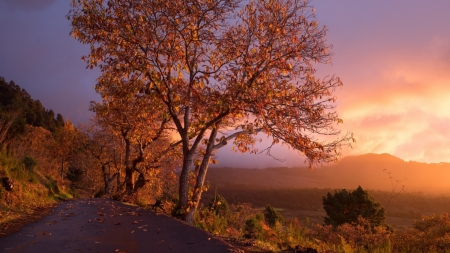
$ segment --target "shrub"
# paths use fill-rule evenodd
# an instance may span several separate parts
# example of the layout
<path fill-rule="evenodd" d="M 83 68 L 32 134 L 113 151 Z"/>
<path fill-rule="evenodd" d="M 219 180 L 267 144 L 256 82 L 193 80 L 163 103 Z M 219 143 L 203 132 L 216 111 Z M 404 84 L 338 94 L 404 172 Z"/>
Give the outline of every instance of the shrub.
<path fill-rule="evenodd" d="M 331 225 L 321 225 L 317 224 L 313 225 L 310 231 L 310 236 L 334 245 L 341 245 L 343 247 L 348 249 L 350 247 L 355 249 L 359 248 L 363 248 L 372 252 L 381 247 L 386 247 L 390 247 L 389 238 L 392 232 L 384 226 L 380 226 L 372 227 L 369 221 L 361 217 L 357 221 L 351 224 L 347 223 L 334 227 Z"/>
<path fill-rule="evenodd" d="M 225 198 L 222 196 L 216 193 L 214 197 L 213 196 L 208 204 L 208 209 L 212 212 L 213 212 L 217 215 L 222 216 L 226 215 L 229 211 L 229 206 Z"/>
<path fill-rule="evenodd" d="M 250 218 L 245 221 L 245 226 L 244 230 L 246 233 L 246 235 L 247 237 L 256 238 L 261 236 L 263 232 L 262 221 L 263 218 L 262 215 L 257 215 Z"/>
<path fill-rule="evenodd" d="M 264 217 L 266 224 L 273 228 L 278 223 L 282 221 L 283 219 L 282 215 L 273 208 L 272 206 L 268 205 L 267 205 L 264 211 Z"/>
<path fill-rule="evenodd" d="M 196 217 L 196 225 L 201 228 L 213 234 L 226 234 L 226 231 L 228 227 L 228 223 L 227 218 L 222 216 L 211 210 L 207 208 L 205 208 L 201 210 L 198 210 Z"/>
<path fill-rule="evenodd" d="M 327 196 L 322 198 L 324 208 L 327 214 L 324 220 L 325 224 L 336 227 L 345 223 L 357 223 L 360 216 L 365 219 L 368 220 L 372 227 L 377 226 L 385 225 L 385 209 L 377 202 L 374 199 L 368 192 L 364 190 L 359 186 L 356 190 L 349 192 L 346 190 L 336 191 L 332 196 L 329 192 Z"/>
<path fill-rule="evenodd" d="M 393 241 L 394 243 L 394 249 L 399 252 L 450 252 L 450 218 L 448 213 L 443 213 L 439 215 L 432 215 L 428 216 L 424 215 L 420 221 L 416 221 L 413 226 L 413 229 L 397 232 Z"/>

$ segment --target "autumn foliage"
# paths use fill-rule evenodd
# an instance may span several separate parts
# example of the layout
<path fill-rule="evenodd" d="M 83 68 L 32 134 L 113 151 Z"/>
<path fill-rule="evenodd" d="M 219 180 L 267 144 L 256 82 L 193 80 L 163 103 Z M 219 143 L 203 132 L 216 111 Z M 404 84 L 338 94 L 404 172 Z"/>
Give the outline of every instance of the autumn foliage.
<path fill-rule="evenodd" d="M 242 152 L 258 152 L 253 145 L 260 138 L 257 133 L 263 133 L 272 138 L 272 144 L 265 150 L 269 156 L 272 145 L 282 142 L 302 152 L 312 165 L 336 160 L 339 155 L 339 146 L 352 139 L 351 135 L 346 135 L 335 140 L 319 140 L 319 136 L 340 134 L 335 126 L 342 121 L 334 110 L 334 89 L 342 85 L 339 78 L 333 76 L 324 78 L 315 77 L 315 63 L 330 63 L 330 46 L 325 43 L 326 27 L 320 27 L 315 19 L 314 12 L 308 1 L 292 0 L 257 1 L 241 2 L 232 0 L 210 1 L 156 1 L 74 0 L 68 18 L 72 23 L 72 36 L 82 43 L 91 45 L 90 54 L 83 57 L 89 68 L 99 67 L 102 73 L 96 85 L 96 89 L 106 101 L 112 96 L 132 100 L 144 98 L 147 104 L 144 113 L 148 114 L 150 122 L 161 123 L 167 120 L 177 136 L 171 145 L 180 145 L 182 156 L 182 169 L 179 182 L 180 214 L 191 223 L 204 189 L 205 176 L 214 151 L 232 141 L 234 150 Z M 194 163 L 198 166 L 195 185 L 189 186 L 190 168 Z"/>

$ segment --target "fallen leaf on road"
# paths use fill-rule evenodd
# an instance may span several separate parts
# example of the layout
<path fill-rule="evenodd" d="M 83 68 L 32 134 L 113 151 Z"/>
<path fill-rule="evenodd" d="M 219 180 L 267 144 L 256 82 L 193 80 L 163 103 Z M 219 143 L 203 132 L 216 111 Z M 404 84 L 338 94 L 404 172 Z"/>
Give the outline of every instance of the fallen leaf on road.
<path fill-rule="evenodd" d="M 132 222 L 132 224 L 139 224 L 137 223 L 139 222 L 136 221 Z"/>

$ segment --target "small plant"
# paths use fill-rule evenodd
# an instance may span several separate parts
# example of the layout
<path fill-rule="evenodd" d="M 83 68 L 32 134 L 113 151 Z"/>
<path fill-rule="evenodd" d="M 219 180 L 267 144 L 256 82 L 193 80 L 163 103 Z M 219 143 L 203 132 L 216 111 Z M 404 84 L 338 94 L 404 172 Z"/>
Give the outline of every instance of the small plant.
<path fill-rule="evenodd" d="M 406 177 L 401 180 L 396 180 L 396 182 L 394 184 L 393 178 L 391 174 L 392 173 L 385 169 L 383 169 L 383 172 L 387 173 L 389 180 L 391 184 L 391 188 L 392 188 L 391 192 L 387 200 L 386 199 L 385 208 L 387 209 L 389 205 L 393 198 L 398 196 L 405 190 L 404 185 L 402 185 L 401 189 L 397 191 L 396 190 L 399 185 L 400 184 L 407 180 L 407 178 Z"/>
<path fill-rule="evenodd" d="M 208 205 L 208 209 L 212 212 L 213 212 L 217 215 L 222 216 L 226 215 L 229 211 L 229 206 L 225 198 L 222 196 L 216 193 L 214 197 L 212 198 L 211 199 Z"/>
<path fill-rule="evenodd" d="M 201 228 L 213 234 L 226 234 L 226 231 L 228 227 L 228 224 L 227 217 L 222 216 L 211 210 L 207 208 L 202 208 L 204 209 L 198 210 L 196 217 L 196 226 Z"/>
<path fill-rule="evenodd" d="M 33 171 L 37 164 L 37 161 L 32 158 L 33 157 L 26 156 L 24 158 L 23 156 L 22 162 L 27 170 L 29 171 Z"/>
<path fill-rule="evenodd" d="M 245 236 L 251 238 L 256 238 L 262 235 L 263 231 L 262 224 L 263 216 L 261 215 L 257 215 L 255 216 L 250 218 L 245 221 L 245 232 L 246 232 Z"/>
<path fill-rule="evenodd" d="M 276 224 L 284 220 L 281 214 L 275 210 L 272 206 L 268 205 L 267 205 L 264 211 L 264 216 L 266 224 L 267 224 L 272 228 L 276 226 Z"/>

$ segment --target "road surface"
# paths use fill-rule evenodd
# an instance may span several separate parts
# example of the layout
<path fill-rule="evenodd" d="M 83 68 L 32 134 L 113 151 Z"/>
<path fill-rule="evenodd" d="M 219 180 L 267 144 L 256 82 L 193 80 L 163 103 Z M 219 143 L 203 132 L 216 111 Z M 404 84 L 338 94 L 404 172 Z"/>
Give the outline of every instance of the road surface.
<path fill-rule="evenodd" d="M 215 238 L 200 229 L 190 226 L 178 220 L 133 206 L 129 206 L 117 201 L 102 199 L 90 199 L 65 202 L 59 205 L 51 215 L 44 217 L 41 221 L 24 226 L 20 231 L 0 239 L 0 252 L 13 253 L 33 253 L 40 252 L 44 253 L 61 252 L 117 253 L 166 252 L 186 253 L 193 252 L 197 253 L 202 252 L 226 253 L 235 252 L 233 247 Z"/>

